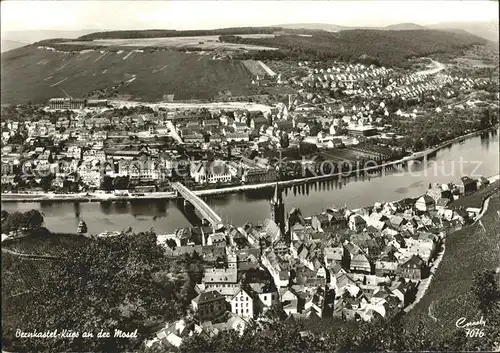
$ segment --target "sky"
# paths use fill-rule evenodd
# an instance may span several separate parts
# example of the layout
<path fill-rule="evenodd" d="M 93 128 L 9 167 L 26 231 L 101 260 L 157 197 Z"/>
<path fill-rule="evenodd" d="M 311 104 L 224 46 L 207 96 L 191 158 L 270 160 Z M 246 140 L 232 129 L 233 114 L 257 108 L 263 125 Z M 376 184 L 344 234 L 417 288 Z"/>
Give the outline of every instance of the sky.
<path fill-rule="evenodd" d="M 71 30 L 94 29 L 110 30 L 129 29 L 205 29 L 238 26 L 257 26 L 290 23 L 325 23 L 358 26 L 383 26 L 392 24 L 412 22 L 423 25 L 451 21 L 481 21 L 498 20 L 498 2 L 485 0 L 467 1 L 454 0 L 442 1 L 423 0 L 419 1 L 257 1 L 103 1 L 48 1 L 9 0 L 1 2 L 1 32 L 25 30 Z"/>

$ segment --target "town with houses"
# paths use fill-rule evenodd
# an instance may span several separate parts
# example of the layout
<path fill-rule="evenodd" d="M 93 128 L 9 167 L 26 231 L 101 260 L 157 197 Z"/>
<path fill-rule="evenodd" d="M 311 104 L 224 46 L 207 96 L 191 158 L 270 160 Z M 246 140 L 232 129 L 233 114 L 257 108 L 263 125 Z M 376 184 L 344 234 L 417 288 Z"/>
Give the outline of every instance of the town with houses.
<path fill-rule="evenodd" d="M 173 234 L 157 235 L 157 240 L 172 257 L 196 253 L 208 264 L 216 264 L 205 267 L 201 283 L 196 284 L 197 296 L 192 300 L 190 317 L 167 324 L 145 343 L 148 348 L 160 342 L 165 346 L 179 347 L 185 337 L 196 335 L 212 335 L 224 330 L 242 331 L 255 320 L 269 320 L 280 315 L 285 320 L 332 317 L 344 320 L 361 320 L 369 322 L 378 318 L 388 319 L 408 309 L 411 304 L 422 296 L 426 285 L 439 263 L 447 235 L 474 221 L 480 213 L 480 208 L 449 208 L 450 202 L 464 195 L 474 193 L 490 184 L 489 180 L 483 177 L 476 180 L 464 176 L 461 185 L 450 184 L 433 184 L 420 198 L 407 198 L 394 202 L 378 202 L 371 206 L 355 210 L 331 207 L 321 213 L 310 216 L 303 215 L 300 209 L 293 208 L 286 215 L 280 188 L 276 185 L 274 195 L 270 203 L 270 216 L 260 224 L 247 223 L 241 226 L 226 225 L 219 228 L 204 226 L 177 229 Z"/>
<path fill-rule="evenodd" d="M 169 179 L 178 179 L 195 189 L 263 183 L 312 176 L 301 171 L 322 160 L 334 161 L 329 173 L 343 172 L 347 165 L 371 160 L 375 165 L 397 160 L 440 143 L 442 138 L 433 137 L 423 143 L 408 142 L 408 136 L 402 135 L 400 125 L 407 126 L 418 118 L 441 116 L 446 117 L 457 113 L 474 114 L 495 107 L 494 98 L 484 90 L 491 84 L 483 79 L 473 79 L 437 73 L 439 67 L 410 74 L 372 66 L 336 63 L 330 68 L 319 68 L 319 63 L 299 62 L 291 78 L 285 79 L 278 75 L 256 78 L 255 85 L 280 86 L 286 81 L 300 93 L 284 95 L 273 104 L 229 102 L 217 104 L 170 104 L 136 103 L 98 99 L 52 98 L 45 107 L 19 106 L 3 110 L 1 143 L 2 149 L 2 193 L 42 191 L 61 194 L 103 190 L 107 192 L 120 189 L 167 192 Z M 490 125 L 479 126 L 470 120 L 464 128 L 467 133 Z M 275 174 L 278 167 L 281 175 Z"/>
<path fill-rule="evenodd" d="M 334 160 L 329 173 L 340 173 L 350 164 L 369 160 L 378 165 L 402 160 L 447 141 L 435 139 L 426 144 L 412 145 L 393 122 L 410 126 L 417 118 L 453 115 L 461 111 L 470 114 L 495 106 L 494 98 L 484 91 L 490 83 L 484 80 L 447 75 L 430 70 L 411 74 L 359 64 L 339 64 L 324 69 L 317 63 L 299 62 L 290 78 L 273 75 L 255 78 L 253 84 L 265 87 L 289 84 L 299 92 L 285 95 L 269 106 L 263 102 L 245 103 L 228 101 L 217 104 L 135 103 L 123 101 L 66 97 L 50 99 L 45 107 L 19 106 L 9 108 L 2 119 L 2 165 L 1 184 L 3 201 L 38 200 L 36 198 L 103 201 L 124 198 L 175 197 L 174 183 L 181 183 L 192 190 L 217 189 L 232 186 L 268 184 L 273 188 L 269 217 L 258 224 L 235 225 L 213 222 L 187 228 L 160 231 L 156 239 L 170 257 L 198 254 L 206 265 L 202 279 L 195 287 L 197 296 L 191 300 L 190 312 L 184 319 L 168 323 L 145 342 L 147 348 L 159 344 L 178 349 L 184 338 L 199 335 L 210 337 L 225 329 L 241 332 L 254 321 L 270 320 L 277 315 L 286 320 L 332 317 L 342 320 L 371 321 L 378 318 L 388 319 L 405 311 L 421 297 L 442 256 L 446 235 L 473 222 L 480 213 L 480 208 L 450 208 L 450 202 L 488 186 L 490 179 L 463 177 L 460 184 L 432 184 L 423 196 L 391 202 L 380 202 L 358 209 L 326 205 L 323 212 L 313 215 L 294 207 L 286 213 L 279 181 L 298 180 L 315 174 L 302 173 L 305 165 L 314 169 L 314 161 Z M 472 133 L 492 125 L 478 126 L 471 120 L 464 133 Z M 81 220 L 77 233 L 87 233 L 87 225 Z M 120 236 L 119 231 L 100 236 Z"/>

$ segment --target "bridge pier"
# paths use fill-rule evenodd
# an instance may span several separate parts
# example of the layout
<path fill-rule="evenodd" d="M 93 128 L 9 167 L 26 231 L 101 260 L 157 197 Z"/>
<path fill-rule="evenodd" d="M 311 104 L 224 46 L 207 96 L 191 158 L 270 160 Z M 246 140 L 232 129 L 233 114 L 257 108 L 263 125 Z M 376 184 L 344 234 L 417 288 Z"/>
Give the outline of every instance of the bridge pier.
<path fill-rule="evenodd" d="M 210 224 L 217 226 L 222 225 L 222 220 L 220 216 L 208 205 L 207 205 L 205 201 L 195 194 L 185 186 L 179 182 L 175 182 L 171 184 L 172 188 L 176 191 L 180 201 L 181 196 L 183 201 L 182 210 L 192 210 L 191 214 L 192 213 L 200 213 L 199 220 L 206 220 Z"/>

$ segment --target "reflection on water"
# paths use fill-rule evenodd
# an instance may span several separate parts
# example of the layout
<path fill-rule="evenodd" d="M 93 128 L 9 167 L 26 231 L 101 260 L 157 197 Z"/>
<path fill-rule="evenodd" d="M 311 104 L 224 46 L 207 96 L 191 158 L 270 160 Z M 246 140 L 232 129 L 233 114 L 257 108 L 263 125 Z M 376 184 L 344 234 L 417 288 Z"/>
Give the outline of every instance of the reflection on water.
<path fill-rule="evenodd" d="M 399 168 L 357 177 L 325 180 L 312 184 L 295 185 L 285 188 L 283 195 L 286 209 L 289 210 L 293 207 L 299 207 L 306 216 L 319 212 L 332 205 L 345 205 L 354 208 L 372 204 L 377 201 L 386 201 L 418 196 L 424 192 L 432 182 L 446 183 L 451 181 L 459 182 L 460 177 L 474 172 L 477 162 L 481 162 L 475 173 L 487 176 L 498 174 L 499 164 L 499 147 L 498 130 L 467 139 L 462 143 L 456 143 L 439 151 L 424 163 L 415 161 Z M 85 220 L 91 233 L 132 228 L 138 231 L 145 231 L 153 228 L 160 233 L 172 232 L 177 228 L 200 222 L 194 210 L 184 207 L 182 200 L 148 200 L 129 203 L 53 203 L 49 202 L 35 203 L 3 203 L 2 207 L 9 211 L 15 210 L 26 211 L 33 208 L 41 209 L 45 216 L 45 225 L 54 231 L 67 232 L 75 232 L 80 217 Z M 229 195 L 215 195 L 204 197 L 208 204 L 216 210 L 224 219 L 239 226 L 247 221 L 254 222 L 263 221 L 270 213 L 269 201 L 273 193 L 273 188 L 250 190 L 241 193 Z M 466 162 L 460 170 L 460 159 Z"/>

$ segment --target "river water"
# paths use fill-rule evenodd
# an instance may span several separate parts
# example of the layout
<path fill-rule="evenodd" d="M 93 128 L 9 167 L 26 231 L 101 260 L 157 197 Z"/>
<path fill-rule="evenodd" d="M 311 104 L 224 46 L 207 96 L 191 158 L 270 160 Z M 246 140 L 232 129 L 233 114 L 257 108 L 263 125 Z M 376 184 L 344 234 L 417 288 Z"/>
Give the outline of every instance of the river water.
<path fill-rule="evenodd" d="M 498 129 L 468 138 L 464 141 L 455 143 L 438 151 L 435 155 L 420 163 L 415 161 L 399 170 L 385 171 L 383 175 L 376 175 L 353 177 L 346 179 L 325 181 L 313 184 L 290 187 L 283 191 L 283 197 L 287 211 L 294 207 L 299 207 L 304 215 L 310 215 L 320 212 L 329 206 L 335 205 L 356 208 L 373 204 L 378 201 L 387 201 L 396 200 L 406 197 L 415 197 L 424 193 L 430 183 L 458 182 L 463 175 L 488 176 L 499 174 L 499 138 Z M 35 203 L 2 203 L 2 207 L 8 211 L 38 209 L 44 214 L 45 226 L 54 232 L 75 232 L 80 219 L 85 220 L 90 233 L 125 229 L 131 227 L 136 231 L 143 231 L 153 228 L 159 233 L 172 233 L 176 228 L 189 226 L 192 215 L 184 211 L 181 203 L 174 200 L 149 200 L 129 203 L 77 203 L 71 202 Z M 204 198 L 224 220 L 236 225 L 241 225 L 247 221 L 256 223 L 261 222 L 270 214 L 269 200 L 273 192 L 272 188 L 242 192 L 237 194 L 208 196 Z"/>

